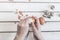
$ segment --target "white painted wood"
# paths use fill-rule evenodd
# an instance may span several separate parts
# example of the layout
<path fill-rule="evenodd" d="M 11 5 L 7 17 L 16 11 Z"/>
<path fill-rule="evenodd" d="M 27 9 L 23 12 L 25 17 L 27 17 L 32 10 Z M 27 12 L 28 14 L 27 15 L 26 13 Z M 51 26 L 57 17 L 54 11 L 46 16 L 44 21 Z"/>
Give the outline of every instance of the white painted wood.
<path fill-rule="evenodd" d="M 60 22 L 49 22 L 51 23 L 46 23 L 46 24 L 42 26 L 43 25 L 39 26 L 42 28 L 39 30 L 44 31 L 53 31 L 60 30 Z M 17 29 L 17 25 L 13 23 L 0 23 L 0 31 L 16 31 Z"/>
<path fill-rule="evenodd" d="M 0 11 L 16 11 L 16 9 L 18 9 L 24 11 L 37 11 L 50 10 L 50 6 L 52 5 L 56 6 L 55 7 L 54 11 L 60 11 L 60 3 L 0 3 Z M 60 22 L 49 22 L 45 23 L 46 24 L 39 26 L 41 27 L 40 30 L 43 31 L 49 31 L 60 30 Z M 17 16 L 18 15 L 14 13 L 16 12 L 11 13 L 7 13 L 3 12 L 5 13 L 0 12 L 0 21 L 18 21 Z M 42 35 L 45 40 L 60 40 L 60 37 L 59 39 L 60 35 L 60 32 L 42 32 Z M 0 31 L 17 31 L 17 24 L 11 23 L 0 23 Z M 0 33 L 0 40 L 13 40 L 16 34 L 14 33 Z M 60 13 L 55 13 L 54 14 L 54 15 L 51 19 L 45 18 L 45 21 L 60 21 L 60 17 L 58 17 L 58 14 L 60 14 Z M 31 0 L 31 2 L 60 2 L 60 0 Z M 44 13 L 23 13 L 26 14 L 33 15 L 39 17 Z M 21 2 L 28 2 L 28 0 L 14 0 L 12 1 Z M 1 1 L 9 1 L 7 0 L 0 0 Z"/>
<path fill-rule="evenodd" d="M 60 0 L 31 0 L 31 2 L 60 2 Z M 12 0 L 15 1 L 19 1 L 24 2 L 28 2 L 30 0 Z M 8 0 L 0 0 L 1 1 L 10 1 Z"/>
<path fill-rule="evenodd" d="M 14 33 L 0 33 L 0 40 L 13 40 L 16 34 Z"/>
<path fill-rule="evenodd" d="M 55 30 L 60 30 L 60 22 L 52 22 L 48 23 L 44 24 L 46 25 L 41 26 L 41 30 L 46 31 L 55 31 L 53 30 L 57 31 Z"/>
<path fill-rule="evenodd" d="M 41 11 L 46 10 L 50 10 L 50 6 L 52 5 L 56 6 L 55 7 L 54 11 L 60 11 L 60 7 L 59 9 L 60 5 L 60 2 L 59 4 L 57 3 L 58 4 L 54 3 L 48 3 L 50 4 L 46 3 L 0 3 L 0 11 L 7 11 L 5 10 L 12 11 L 16 11 L 16 9 L 18 9 L 24 11 Z M 42 5 L 41 6 L 41 4 L 42 4 Z M 4 7 L 4 5 L 5 5 L 5 6 Z"/>
<path fill-rule="evenodd" d="M 18 19 L 17 16 L 18 18 L 17 14 L 13 13 L 0 13 L 0 21 L 16 21 Z"/>
<path fill-rule="evenodd" d="M 14 13 L 0 13 L 0 21 L 18 21 L 18 14 Z M 46 22 L 47 21 L 60 21 L 60 17 L 57 15 L 60 14 L 60 13 L 54 13 L 54 14 L 50 19 L 48 18 L 44 18 Z M 22 13 L 26 15 L 27 14 L 30 16 L 34 16 L 33 15 L 37 17 L 38 18 L 42 16 L 43 14 L 44 13 Z"/>
<path fill-rule="evenodd" d="M 60 32 L 50 32 L 52 33 L 49 32 L 47 33 L 42 33 L 43 38 L 46 40 L 60 40 L 60 37 L 59 39 L 60 35 Z"/>
<path fill-rule="evenodd" d="M 17 29 L 17 25 L 14 23 L 0 23 L 0 31 L 16 31 Z"/>
<path fill-rule="evenodd" d="M 42 33 L 43 38 L 46 40 L 60 40 L 60 32 L 49 32 L 45 33 Z M 14 33 L 0 33 L 0 40 L 13 40 L 16 34 Z"/>

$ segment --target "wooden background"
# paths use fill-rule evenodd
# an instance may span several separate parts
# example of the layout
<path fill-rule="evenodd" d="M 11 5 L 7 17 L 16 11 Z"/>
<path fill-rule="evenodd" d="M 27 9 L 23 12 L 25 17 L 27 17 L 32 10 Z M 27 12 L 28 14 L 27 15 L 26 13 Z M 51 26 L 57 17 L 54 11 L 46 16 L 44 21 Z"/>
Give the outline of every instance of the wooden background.
<path fill-rule="evenodd" d="M 56 6 L 55 7 L 54 11 L 58 11 L 53 13 L 55 14 L 54 15 L 51 19 L 45 18 L 45 21 L 48 21 L 43 25 L 41 25 L 41 29 L 43 37 L 45 40 L 60 40 L 60 17 L 57 15 L 60 14 L 60 0 L 31 0 L 31 2 L 30 2 L 27 0 L 10 0 L 12 1 L 8 0 L 0 0 L 0 40 L 13 40 L 17 29 L 15 28 L 17 28 L 17 24 L 16 21 L 18 21 L 16 11 L 16 9 L 24 11 L 27 11 L 23 13 L 25 14 L 26 13 L 30 15 L 40 16 L 40 15 L 44 13 L 39 13 L 38 11 L 50 10 L 50 6 L 52 5 Z"/>

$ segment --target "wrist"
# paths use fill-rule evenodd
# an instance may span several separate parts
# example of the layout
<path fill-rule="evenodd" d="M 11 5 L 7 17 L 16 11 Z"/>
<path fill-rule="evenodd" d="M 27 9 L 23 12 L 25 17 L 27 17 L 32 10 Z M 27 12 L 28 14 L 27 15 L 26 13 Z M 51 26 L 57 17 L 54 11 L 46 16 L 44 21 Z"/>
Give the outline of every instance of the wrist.
<path fill-rule="evenodd" d="M 25 38 L 25 36 L 21 35 L 16 35 L 15 38 L 15 40 L 24 40 Z"/>

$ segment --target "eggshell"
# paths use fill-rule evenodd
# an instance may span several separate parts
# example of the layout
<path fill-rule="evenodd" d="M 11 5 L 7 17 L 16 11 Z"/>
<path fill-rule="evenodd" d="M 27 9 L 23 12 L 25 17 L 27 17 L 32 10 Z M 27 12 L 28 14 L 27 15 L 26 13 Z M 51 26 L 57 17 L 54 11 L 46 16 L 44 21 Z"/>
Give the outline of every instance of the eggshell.
<path fill-rule="evenodd" d="M 45 22 L 44 18 L 42 17 L 41 18 L 40 16 L 39 21 L 42 26 Z"/>

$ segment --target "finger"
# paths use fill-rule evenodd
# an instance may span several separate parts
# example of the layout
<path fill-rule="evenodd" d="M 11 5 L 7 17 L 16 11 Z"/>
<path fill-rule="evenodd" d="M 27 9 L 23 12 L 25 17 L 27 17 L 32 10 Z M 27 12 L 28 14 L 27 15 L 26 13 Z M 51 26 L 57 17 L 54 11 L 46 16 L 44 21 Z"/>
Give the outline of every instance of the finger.
<path fill-rule="evenodd" d="M 35 21 L 34 22 L 36 28 L 38 29 L 39 22 L 37 21 L 39 21 L 37 17 L 33 17 Z"/>
<path fill-rule="evenodd" d="M 37 20 L 36 19 L 38 26 L 40 26 L 40 23 L 38 17 Z"/>
<path fill-rule="evenodd" d="M 18 21 L 17 27 L 21 27 L 21 23 L 19 22 Z"/>
<path fill-rule="evenodd" d="M 22 24 L 23 20 L 21 20 L 21 16 L 18 15 L 18 18 L 19 22 L 17 23 Z"/>
<path fill-rule="evenodd" d="M 41 27 L 40 26 L 40 23 L 38 17 L 36 20 L 37 24 L 37 28 Z"/>
<path fill-rule="evenodd" d="M 27 13 L 25 16 L 28 17 Z"/>
<path fill-rule="evenodd" d="M 18 19 L 20 20 L 21 16 L 18 15 Z"/>
<path fill-rule="evenodd" d="M 33 31 L 36 31 L 37 29 L 34 23 L 32 23 L 32 27 Z"/>
<path fill-rule="evenodd" d="M 18 23 L 19 26 L 22 26 L 23 22 L 23 21 L 20 20 Z"/>
<path fill-rule="evenodd" d="M 23 15 L 22 11 L 19 11 L 19 13 L 22 17 Z"/>
<path fill-rule="evenodd" d="M 36 28 L 38 29 L 37 20 L 38 19 L 34 16 L 32 16 L 32 19 L 35 21 L 33 21 Z"/>

